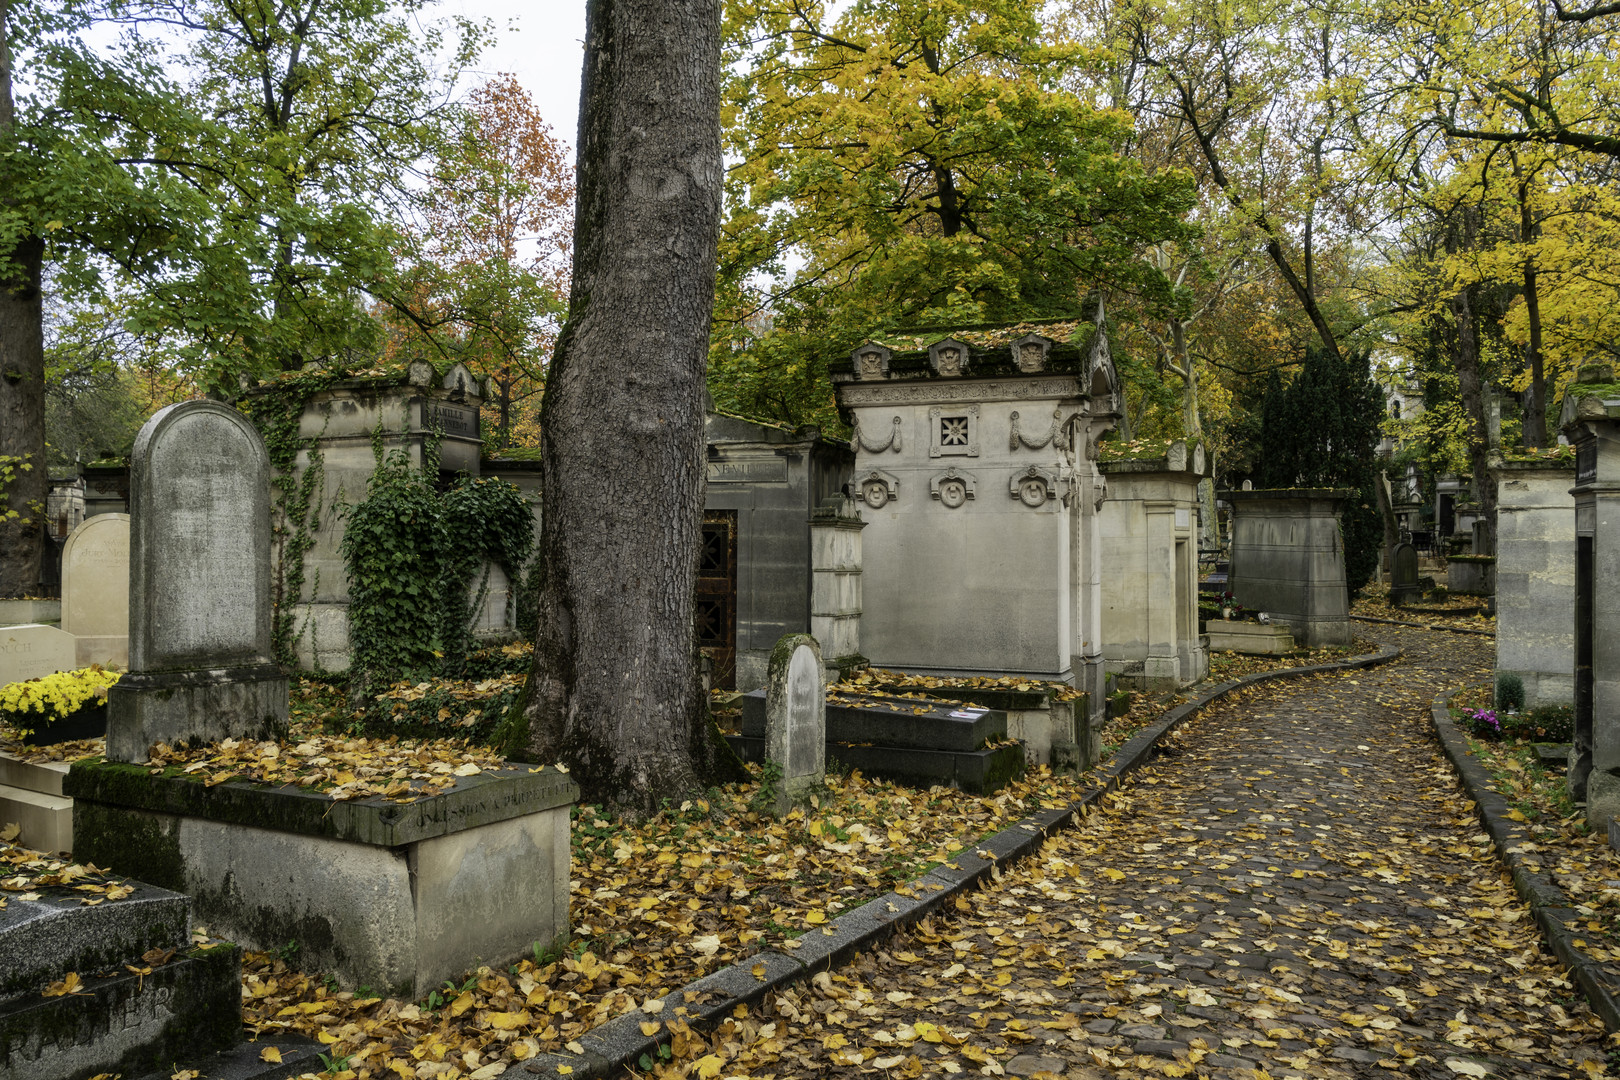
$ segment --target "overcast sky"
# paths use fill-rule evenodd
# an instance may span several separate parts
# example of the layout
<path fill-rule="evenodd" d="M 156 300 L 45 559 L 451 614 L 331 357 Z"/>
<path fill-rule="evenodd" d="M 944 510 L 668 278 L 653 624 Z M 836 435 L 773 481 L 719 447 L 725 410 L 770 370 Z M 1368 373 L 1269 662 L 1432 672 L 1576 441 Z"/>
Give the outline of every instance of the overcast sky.
<path fill-rule="evenodd" d="M 480 60 L 479 74 L 512 73 L 531 95 L 540 114 L 571 148 L 575 146 L 584 28 L 585 0 L 443 0 L 441 11 L 492 20 L 496 27 L 495 41 Z"/>

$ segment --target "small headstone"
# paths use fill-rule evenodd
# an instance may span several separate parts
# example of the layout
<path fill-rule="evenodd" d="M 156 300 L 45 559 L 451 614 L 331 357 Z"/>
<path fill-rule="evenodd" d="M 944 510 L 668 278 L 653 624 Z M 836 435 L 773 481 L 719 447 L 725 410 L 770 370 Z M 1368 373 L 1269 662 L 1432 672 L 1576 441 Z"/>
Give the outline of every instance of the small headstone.
<path fill-rule="evenodd" d="M 85 519 L 68 537 L 62 552 L 62 629 L 78 639 L 77 666 L 101 665 L 123 667 L 128 665 L 130 515 L 108 513 Z"/>
<path fill-rule="evenodd" d="M 273 659 L 271 632 L 269 462 L 263 440 L 251 423 L 234 409 L 211 401 L 190 401 L 159 410 L 138 433 L 132 457 L 129 622 L 129 672 L 109 693 L 107 758 L 113 761 L 144 762 L 152 745 L 275 737 L 286 727 L 289 683 Z"/>
<path fill-rule="evenodd" d="M 1251 480 L 1244 480 L 1241 486 L 1241 490 L 1246 491 L 1253 491 L 1253 485 Z"/>
<path fill-rule="evenodd" d="M 74 668 L 76 646 L 75 637 L 56 627 L 39 624 L 24 624 L 0 628 L 0 685 L 36 678 Z"/>
<path fill-rule="evenodd" d="M 782 774 L 778 784 L 776 810 L 779 814 L 823 784 L 825 772 L 826 703 L 820 647 L 810 635 L 787 635 L 780 639 L 771 655 L 766 688 L 765 759 L 780 766 Z"/>
<path fill-rule="evenodd" d="M 1391 602 L 1396 604 L 1405 603 L 1418 599 L 1421 594 L 1421 588 L 1418 578 L 1418 556 L 1416 548 L 1410 543 L 1400 543 L 1395 546 L 1392 558 L 1392 573 Z"/>

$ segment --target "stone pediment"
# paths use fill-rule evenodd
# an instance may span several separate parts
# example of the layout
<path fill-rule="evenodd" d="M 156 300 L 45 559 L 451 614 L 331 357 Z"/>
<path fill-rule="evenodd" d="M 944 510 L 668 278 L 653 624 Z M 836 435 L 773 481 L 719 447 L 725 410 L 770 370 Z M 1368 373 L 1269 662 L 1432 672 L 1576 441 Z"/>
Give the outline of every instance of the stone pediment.
<path fill-rule="evenodd" d="M 934 374 L 941 377 L 959 377 L 967 374 L 970 362 L 971 350 L 967 343 L 953 338 L 946 338 L 931 345 L 928 351 L 929 365 Z"/>

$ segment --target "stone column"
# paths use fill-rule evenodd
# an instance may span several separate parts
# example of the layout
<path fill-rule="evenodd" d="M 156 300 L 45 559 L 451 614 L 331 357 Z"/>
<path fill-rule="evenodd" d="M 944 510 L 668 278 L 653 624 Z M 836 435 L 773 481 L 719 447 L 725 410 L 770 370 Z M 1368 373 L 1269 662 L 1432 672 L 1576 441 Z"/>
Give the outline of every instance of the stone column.
<path fill-rule="evenodd" d="M 862 554 L 861 531 L 866 527 L 854 498 L 841 494 L 830 497 L 813 510 L 810 518 L 812 579 L 810 625 L 811 636 L 819 642 L 829 678 L 835 680 L 867 663 L 861 652 L 860 625 L 862 610 Z"/>
<path fill-rule="evenodd" d="M 1545 459 L 1514 460 L 1492 455 L 1490 474 L 1497 491 L 1497 524 L 1494 598 L 1497 616 L 1495 673 L 1517 675 L 1523 683 L 1526 706 L 1571 703 L 1574 693 L 1574 623 L 1563 602 L 1549 602 L 1549 598 L 1573 597 L 1575 585 L 1575 501 L 1571 492 L 1575 479 L 1574 464 Z"/>
<path fill-rule="evenodd" d="M 1620 581 L 1620 387 L 1609 364 L 1586 364 L 1566 395 L 1561 417 L 1563 431 L 1576 449 L 1575 505 L 1574 662 L 1575 743 L 1571 756 L 1569 787 L 1578 801 L 1584 793 L 1588 824 L 1612 832 L 1612 821 L 1620 809 L 1620 591 L 1613 586 Z M 1558 607 L 1556 598 L 1548 598 L 1549 606 Z"/>

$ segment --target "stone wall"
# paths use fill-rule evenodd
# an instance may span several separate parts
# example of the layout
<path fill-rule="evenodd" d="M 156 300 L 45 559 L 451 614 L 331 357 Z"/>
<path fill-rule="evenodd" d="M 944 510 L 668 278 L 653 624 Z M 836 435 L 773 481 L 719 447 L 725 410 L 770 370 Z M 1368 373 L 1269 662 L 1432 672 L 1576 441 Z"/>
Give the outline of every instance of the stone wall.
<path fill-rule="evenodd" d="M 1102 580 L 1102 641 L 1108 672 L 1143 688 L 1169 689 L 1195 682 L 1207 673 L 1208 657 L 1197 628 L 1197 494 L 1199 481 L 1207 470 L 1202 445 L 1195 446 L 1190 454 L 1184 442 L 1175 442 L 1159 458 L 1106 461 L 1098 466 L 1108 482 L 1108 497 L 1098 514 L 1102 564 L 1108 569 Z"/>
<path fill-rule="evenodd" d="M 1517 674 L 1524 684 L 1526 705 L 1572 702 L 1574 691 L 1574 624 L 1571 606 L 1575 582 L 1574 466 L 1570 464 L 1507 461 L 1493 456 L 1491 475 L 1497 487 L 1497 548 L 1495 568 L 1497 623 L 1497 674 Z"/>

